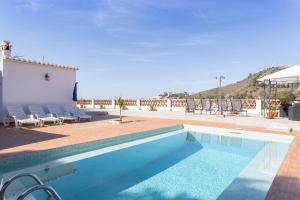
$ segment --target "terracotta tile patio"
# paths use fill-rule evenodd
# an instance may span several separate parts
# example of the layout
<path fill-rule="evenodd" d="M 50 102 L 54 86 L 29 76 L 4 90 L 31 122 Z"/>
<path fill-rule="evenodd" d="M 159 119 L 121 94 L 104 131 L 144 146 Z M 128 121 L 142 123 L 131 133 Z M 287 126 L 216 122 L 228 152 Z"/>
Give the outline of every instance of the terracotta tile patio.
<path fill-rule="evenodd" d="M 268 132 L 273 133 L 294 135 L 295 139 L 291 145 L 287 155 L 275 178 L 267 196 L 267 199 L 276 199 L 280 200 L 287 199 L 300 199 L 300 136 L 300 132 L 294 132 L 292 133 L 275 131 L 271 131 L 266 128 L 250 126 L 245 126 L 228 123 L 189 120 L 171 119 L 166 119 L 139 117 L 126 117 L 126 120 L 132 121 L 131 123 L 115 124 L 109 123 L 108 119 L 100 119 L 95 121 L 83 123 L 67 124 L 59 126 L 49 126 L 40 128 L 28 129 L 3 128 L 2 126 L 0 129 L 0 157 L 12 156 L 14 155 L 32 151 L 39 151 L 73 144 L 96 140 L 104 138 L 127 134 L 142 131 L 165 127 L 180 124 L 187 124 L 209 126 L 228 128 L 240 128 L 244 130 Z"/>

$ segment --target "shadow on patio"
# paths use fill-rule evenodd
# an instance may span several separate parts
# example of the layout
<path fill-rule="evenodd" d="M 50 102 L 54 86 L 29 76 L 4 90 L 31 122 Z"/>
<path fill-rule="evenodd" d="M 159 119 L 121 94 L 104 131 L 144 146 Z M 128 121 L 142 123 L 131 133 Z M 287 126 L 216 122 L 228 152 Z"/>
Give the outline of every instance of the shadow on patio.
<path fill-rule="evenodd" d="M 33 129 L 21 128 L 20 129 L 12 128 L 8 127 L 8 128 L 4 127 L 0 127 L 0 151 L 6 149 L 20 146 L 44 141 L 49 140 L 65 137 L 68 135 L 52 133 L 37 131 Z"/>
<path fill-rule="evenodd" d="M 35 127 L 30 126 L 26 126 L 22 128 L 18 129 L 13 127 L 12 123 L 10 127 L 0 127 L 0 152 L 2 150 L 16 147 L 40 142 L 64 137 L 65 137 L 69 136 L 65 134 L 53 133 L 43 131 L 39 131 L 35 130 Z M 93 113 L 93 119 L 91 122 L 99 121 L 118 118 L 118 116 L 112 115 L 105 115 L 101 114 Z M 47 127 L 60 128 L 60 125 L 48 125 L 44 126 Z M 83 121 L 79 123 L 89 123 L 89 121 Z M 74 124 L 80 124 L 78 123 L 71 123 Z M 72 124 L 70 123 L 64 123 L 67 124 Z M 1 157 L 1 152 L 0 155 Z"/>

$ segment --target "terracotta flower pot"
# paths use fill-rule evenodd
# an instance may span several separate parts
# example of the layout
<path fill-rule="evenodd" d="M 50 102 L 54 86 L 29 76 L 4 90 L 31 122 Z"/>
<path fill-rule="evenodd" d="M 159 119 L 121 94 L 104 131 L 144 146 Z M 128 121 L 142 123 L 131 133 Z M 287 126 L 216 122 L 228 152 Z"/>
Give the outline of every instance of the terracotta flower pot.
<path fill-rule="evenodd" d="M 273 113 L 274 112 L 271 112 L 267 113 L 267 118 L 269 119 L 273 119 L 274 118 Z"/>
<path fill-rule="evenodd" d="M 156 111 L 156 109 L 154 105 L 150 105 L 149 107 L 149 111 Z"/>

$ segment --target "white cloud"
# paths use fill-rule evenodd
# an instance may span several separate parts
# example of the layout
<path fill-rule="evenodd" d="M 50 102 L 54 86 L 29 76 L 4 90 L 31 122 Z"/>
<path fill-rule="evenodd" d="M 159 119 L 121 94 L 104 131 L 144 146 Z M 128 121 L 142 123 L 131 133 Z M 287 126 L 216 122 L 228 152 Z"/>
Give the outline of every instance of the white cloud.
<path fill-rule="evenodd" d="M 152 62 L 154 61 L 148 58 L 140 57 L 131 57 L 127 60 L 129 61 L 136 62 Z"/>
<path fill-rule="evenodd" d="M 188 38 L 184 41 L 180 43 L 175 43 L 175 46 L 192 46 L 205 45 L 212 44 L 216 43 L 219 39 L 220 38 L 220 34 L 218 33 L 210 33 L 208 34 L 204 34 Z"/>
<path fill-rule="evenodd" d="M 188 37 L 180 41 L 177 40 L 168 42 L 150 41 L 132 42 L 131 44 L 140 46 L 145 47 L 153 48 L 160 47 L 175 47 L 194 46 L 198 46 L 214 44 L 218 42 L 219 42 L 222 37 L 222 33 L 209 33 L 205 34 L 202 34 L 194 36 Z"/>
<path fill-rule="evenodd" d="M 153 62 L 159 58 L 166 56 L 173 55 L 174 53 L 169 51 L 167 52 L 162 51 L 158 52 L 158 51 L 147 53 L 143 52 L 139 52 L 122 49 L 114 48 L 103 48 L 98 52 L 93 52 L 103 56 L 116 57 L 122 57 L 128 61 L 133 62 Z"/>
<path fill-rule="evenodd" d="M 27 10 L 36 11 L 40 10 L 42 6 L 41 0 L 24 0 L 19 3 L 21 4 L 17 4 L 15 7 L 16 10 L 19 11 Z"/>
<path fill-rule="evenodd" d="M 241 62 L 236 60 L 231 62 L 233 65 L 239 65 L 240 63 Z"/>
<path fill-rule="evenodd" d="M 145 17 L 146 19 L 148 16 L 150 11 L 159 9 L 164 10 L 184 10 L 188 12 L 194 10 L 196 6 L 201 6 L 206 5 L 206 1 L 191 0 L 187 2 L 180 0 L 104 0 L 100 2 L 102 3 L 98 3 L 97 8 L 93 15 L 93 20 L 96 25 L 101 28 L 105 29 L 109 29 L 113 26 L 120 26 L 122 27 L 132 23 L 134 23 Z"/>
<path fill-rule="evenodd" d="M 108 28 L 113 26 L 117 24 L 120 25 L 123 23 L 125 23 L 129 20 L 133 20 L 137 14 L 138 10 L 130 5 L 127 1 L 121 1 L 107 0 L 102 2 L 97 5 L 97 8 L 93 14 L 93 20 L 96 26 L 100 27 L 101 28 Z"/>

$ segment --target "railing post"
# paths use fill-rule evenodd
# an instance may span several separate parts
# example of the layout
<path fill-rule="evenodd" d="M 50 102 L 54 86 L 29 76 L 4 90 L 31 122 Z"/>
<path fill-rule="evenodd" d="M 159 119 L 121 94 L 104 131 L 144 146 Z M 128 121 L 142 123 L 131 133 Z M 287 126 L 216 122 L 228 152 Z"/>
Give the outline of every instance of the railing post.
<path fill-rule="evenodd" d="M 141 103 L 140 99 L 137 99 L 136 101 L 137 109 L 140 110 L 141 110 Z"/>
<path fill-rule="evenodd" d="M 115 99 L 112 99 L 112 108 L 115 109 L 116 108 Z"/>
<path fill-rule="evenodd" d="M 262 102 L 260 98 L 258 99 L 256 99 L 256 112 L 257 114 L 261 114 Z"/>
<path fill-rule="evenodd" d="M 91 104 L 92 108 L 95 108 L 95 103 L 94 99 L 91 99 Z"/>
<path fill-rule="evenodd" d="M 167 109 L 170 111 L 172 111 L 172 104 L 171 99 L 167 99 Z"/>

